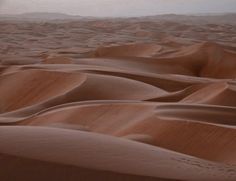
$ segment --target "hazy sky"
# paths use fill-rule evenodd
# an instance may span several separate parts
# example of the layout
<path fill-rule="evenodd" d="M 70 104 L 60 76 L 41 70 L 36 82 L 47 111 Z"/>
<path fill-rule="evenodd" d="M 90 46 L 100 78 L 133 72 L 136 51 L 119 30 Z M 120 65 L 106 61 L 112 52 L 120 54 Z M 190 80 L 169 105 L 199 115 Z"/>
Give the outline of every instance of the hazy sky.
<path fill-rule="evenodd" d="M 77 15 L 90 16 L 137 16 L 158 14 L 169 13 L 199 13 L 222 12 L 236 12 L 236 0 L 0 0 L 0 14 L 15 14 L 29 12 L 57 12 Z"/>

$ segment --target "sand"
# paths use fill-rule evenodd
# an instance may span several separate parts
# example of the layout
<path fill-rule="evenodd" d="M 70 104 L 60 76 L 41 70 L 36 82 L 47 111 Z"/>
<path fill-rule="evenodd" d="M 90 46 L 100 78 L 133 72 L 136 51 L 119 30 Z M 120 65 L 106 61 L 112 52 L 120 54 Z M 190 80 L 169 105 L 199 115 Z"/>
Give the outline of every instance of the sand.
<path fill-rule="evenodd" d="M 1 36 L 0 52 L 0 180 L 13 181 L 72 180 L 132 180 L 137 181 L 149 180 L 166 181 L 170 180 L 191 181 L 236 181 L 236 175 L 236 48 L 236 26 L 233 22 L 225 24 L 212 21 L 212 17 L 204 23 L 200 20 L 173 20 L 173 15 L 165 19 L 152 17 L 123 19 L 91 19 L 52 21 L 25 21 L 1 20 L 0 32 Z"/>

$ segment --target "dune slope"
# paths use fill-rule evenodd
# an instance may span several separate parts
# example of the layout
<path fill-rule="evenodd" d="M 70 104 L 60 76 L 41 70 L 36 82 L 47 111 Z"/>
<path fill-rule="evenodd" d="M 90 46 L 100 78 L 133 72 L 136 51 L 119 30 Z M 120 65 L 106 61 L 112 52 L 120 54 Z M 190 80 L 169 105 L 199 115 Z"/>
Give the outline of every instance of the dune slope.
<path fill-rule="evenodd" d="M 52 22 L 27 22 L 1 21 L 0 53 L 0 180 L 9 181 L 17 180 L 32 181 L 52 180 L 67 181 L 87 180 L 168 181 L 236 181 L 236 46 L 235 42 L 236 30 L 235 24 L 206 24 L 194 22 L 174 22 L 147 18 L 110 19 Z"/>

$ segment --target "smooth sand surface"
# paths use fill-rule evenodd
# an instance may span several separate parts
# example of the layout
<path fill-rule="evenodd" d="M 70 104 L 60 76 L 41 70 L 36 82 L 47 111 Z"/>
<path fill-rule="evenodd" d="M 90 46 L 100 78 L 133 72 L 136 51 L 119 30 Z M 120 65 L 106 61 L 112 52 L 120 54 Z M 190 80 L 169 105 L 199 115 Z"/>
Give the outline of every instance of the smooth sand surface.
<path fill-rule="evenodd" d="M 235 23 L 221 24 L 209 22 L 204 23 L 187 21 L 157 20 L 153 18 L 111 19 L 45 22 L 25 22 L 1 20 L 0 65 L 0 181 L 32 181 L 53 180 L 66 181 L 89 180 L 166 181 L 170 180 L 189 181 L 236 181 L 236 41 L 236 27 Z"/>

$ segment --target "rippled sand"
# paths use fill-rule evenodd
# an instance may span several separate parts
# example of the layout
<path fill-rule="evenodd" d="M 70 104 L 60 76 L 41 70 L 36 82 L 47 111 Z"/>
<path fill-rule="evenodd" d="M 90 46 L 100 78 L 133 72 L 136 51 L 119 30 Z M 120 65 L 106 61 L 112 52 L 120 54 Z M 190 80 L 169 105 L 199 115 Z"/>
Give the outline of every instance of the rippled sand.
<path fill-rule="evenodd" d="M 0 24 L 0 142 L 0 180 L 6 181 L 21 180 L 28 181 L 56 180 L 60 181 L 73 180 L 138 180 L 227 181 L 236 181 L 236 56 L 236 25 L 232 23 L 207 22 L 203 23 L 188 21 L 158 20 L 154 18 L 132 19 L 95 19 L 75 21 L 33 22 L 10 21 L 2 20 Z"/>

